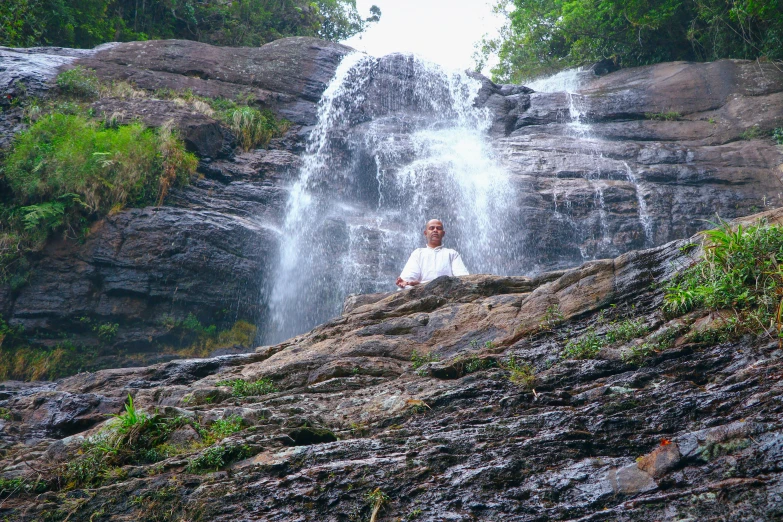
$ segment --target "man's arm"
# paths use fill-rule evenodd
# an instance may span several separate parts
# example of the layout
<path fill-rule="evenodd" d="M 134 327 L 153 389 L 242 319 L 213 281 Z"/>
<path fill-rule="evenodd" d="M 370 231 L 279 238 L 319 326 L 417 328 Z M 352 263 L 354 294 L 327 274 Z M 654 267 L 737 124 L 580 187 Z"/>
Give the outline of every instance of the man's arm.
<path fill-rule="evenodd" d="M 412 253 L 402 271 L 396 282 L 397 286 L 404 288 L 407 286 L 414 286 L 420 283 L 421 277 L 421 271 L 419 251 L 417 249 Z"/>
<path fill-rule="evenodd" d="M 452 272 L 453 276 L 461 276 L 470 275 L 462 260 L 460 254 L 455 252 L 455 255 L 451 262 Z"/>

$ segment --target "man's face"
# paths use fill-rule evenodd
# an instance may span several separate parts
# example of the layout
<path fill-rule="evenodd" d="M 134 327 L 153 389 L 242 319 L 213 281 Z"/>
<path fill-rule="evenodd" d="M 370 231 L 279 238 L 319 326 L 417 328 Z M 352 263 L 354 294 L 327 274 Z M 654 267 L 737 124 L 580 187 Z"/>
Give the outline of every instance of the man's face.
<path fill-rule="evenodd" d="M 445 231 L 442 222 L 438 220 L 432 220 L 427 223 L 424 232 L 425 237 L 429 246 L 434 247 L 441 246 Z"/>

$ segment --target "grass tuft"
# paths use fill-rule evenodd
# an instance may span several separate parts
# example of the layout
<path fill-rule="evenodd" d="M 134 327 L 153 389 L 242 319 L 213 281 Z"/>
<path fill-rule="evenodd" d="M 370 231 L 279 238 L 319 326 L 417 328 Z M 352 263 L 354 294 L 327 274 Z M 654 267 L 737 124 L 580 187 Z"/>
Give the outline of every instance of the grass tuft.
<path fill-rule="evenodd" d="M 215 383 L 216 386 L 229 386 L 232 390 L 232 395 L 236 397 L 244 397 L 259 396 L 277 392 L 279 390 L 269 378 L 263 378 L 253 382 L 248 382 L 243 379 L 222 380 Z"/>

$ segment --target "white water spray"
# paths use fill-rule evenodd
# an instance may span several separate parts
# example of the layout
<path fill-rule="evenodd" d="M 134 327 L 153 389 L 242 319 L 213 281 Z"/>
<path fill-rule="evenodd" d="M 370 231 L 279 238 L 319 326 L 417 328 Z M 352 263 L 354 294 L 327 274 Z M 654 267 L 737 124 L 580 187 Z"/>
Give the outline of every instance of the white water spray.
<path fill-rule="evenodd" d="M 317 126 L 312 130 L 298 180 L 291 189 L 278 265 L 269 302 L 270 320 L 265 327 L 264 342 L 276 342 L 305 331 L 339 313 L 345 295 L 393 290 L 395 279 L 413 248 L 423 246 L 423 226 L 428 218 L 443 219 L 447 233 L 444 244 L 460 251 L 471 273 L 522 273 L 522 245 L 509 243 L 510 216 L 516 199 L 506 172 L 498 166 L 485 136 L 491 122 L 488 112 L 472 105 L 482 83 L 464 73 L 447 73 L 435 65 L 410 56 L 394 55 L 379 59 L 353 53 L 342 60 L 319 105 Z"/>

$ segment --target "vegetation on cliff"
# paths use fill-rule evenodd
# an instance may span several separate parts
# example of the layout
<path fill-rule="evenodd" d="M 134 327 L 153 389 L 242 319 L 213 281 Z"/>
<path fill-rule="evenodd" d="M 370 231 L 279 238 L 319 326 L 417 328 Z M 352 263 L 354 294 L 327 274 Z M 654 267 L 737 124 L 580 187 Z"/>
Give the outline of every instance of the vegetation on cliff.
<path fill-rule="evenodd" d="M 780 339 L 783 323 L 783 227 L 762 222 L 745 227 L 740 224 L 735 227 L 726 222 L 720 222 L 718 227 L 704 232 L 703 253 L 696 263 L 681 273 L 666 289 L 664 310 L 671 316 L 679 316 L 692 310 L 706 309 L 712 312 L 716 318 L 708 328 L 694 332 L 693 339 L 713 342 L 747 333 L 755 334 L 762 333 L 773 339 Z"/>
<path fill-rule="evenodd" d="M 723 58 L 756 58 L 783 59 L 783 3 L 779 0 L 708 0 L 704 2 L 689 0 L 623 1 L 610 0 L 499 0 L 496 10 L 508 16 L 507 24 L 498 38 L 483 42 L 483 56 L 497 51 L 500 63 L 491 71 L 497 81 L 516 82 L 582 64 L 608 59 L 623 67 L 677 60 L 707 61 Z"/>
<path fill-rule="evenodd" d="M 121 125 L 110 119 L 101 122 L 90 117 L 90 110 L 75 100 L 86 97 L 92 87 L 88 79 L 64 83 L 61 76 L 60 82 L 68 86 L 64 91 L 70 98 L 42 104 L 31 100 L 25 109 L 29 128 L 16 136 L 13 147 L 3 161 L 0 181 L 6 188 L 0 204 L 2 227 L 0 231 L 0 267 L 4 280 L 12 275 L 7 270 L 28 252 L 40 249 L 51 235 L 58 234 L 74 239 L 83 238 L 91 221 L 128 206 L 138 206 L 162 202 L 171 186 L 187 184 L 197 165 L 197 158 L 187 151 L 173 128 L 167 125 L 159 129 L 150 129 L 137 122 Z"/>
<path fill-rule="evenodd" d="M 178 38 L 228 46 L 258 46 L 278 38 L 289 36 L 316 36 L 337 41 L 363 31 L 367 25 L 380 19 L 380 10 L 373 5 L 370 17 L 363 19 L 356 10 L 355 0 L 317 0 L 313 2 L 300 0 L 244 0 L 225 2 L 199 2 L 191 0 L 138 1 L 134 0 L 5 0 L 0 5 L 0 45 L 18 47 L 49 45 L 82 48 L 91 48 L 104 42 Z"/>

